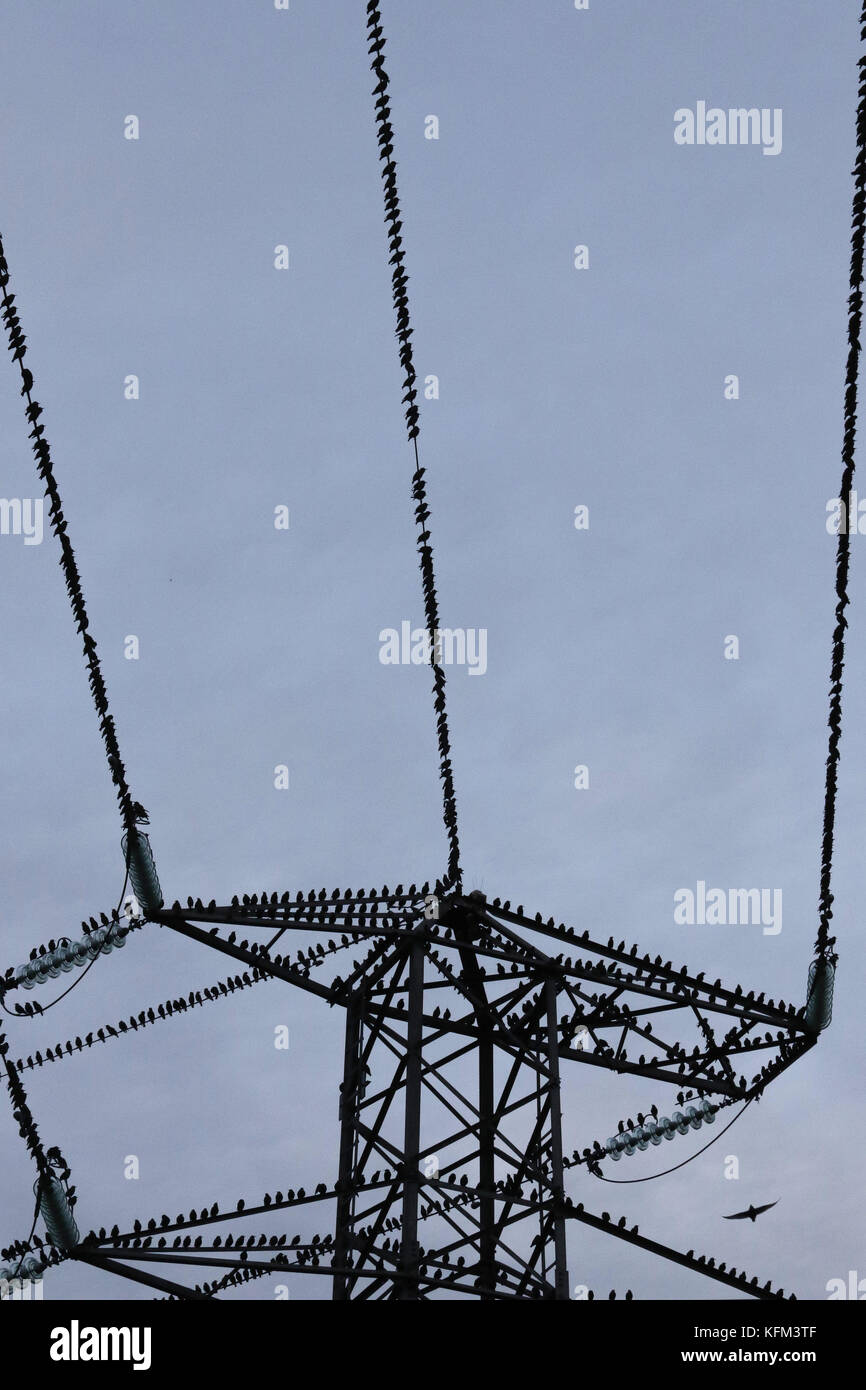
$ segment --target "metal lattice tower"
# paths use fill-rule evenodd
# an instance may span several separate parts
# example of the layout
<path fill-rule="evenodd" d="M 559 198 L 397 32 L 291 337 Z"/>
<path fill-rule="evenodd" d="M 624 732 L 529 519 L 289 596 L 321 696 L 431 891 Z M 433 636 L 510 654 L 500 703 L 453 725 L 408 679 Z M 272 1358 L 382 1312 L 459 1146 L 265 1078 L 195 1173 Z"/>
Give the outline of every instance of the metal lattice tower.
<path fill-rule="evenodd" d="M 667 1246 L 570 1200 L 564 1193 L 568 1168 L 595 1165 L 610 1154 L 599 1142 L 570 1156 L 563 1154 L 559 1080 L 563 1066 L 583 1066 L 647 1078 L 705 1100 L 704 1118 L 735 1103 L 748 1101 L 813 1045 L 818 1034 L 799 1010 L 702 980 L 629 948 L 605 946 L 570 928 L 527 916 L 483 895 L 432 892 L 425 886 L 407 892 L 246 897 L 223 907 L 196 902 L 148 911 L 149 920 L 230 958 L 241 973 L 204 994 L 230 993 L 271 977 L 314 995 L 345 1013 L 344 1067 L 339 1092 L 339 1161 L 332 1180 L 235 1211 L 204 1210 L 165 1224 L 154 1217 L 128 1232 L 92 1233 L 69 1248 L 34 1246 L 35 1258 L 47 1264 L 76 1258 L 182 1297 L 213 1296 L 215 1285 L 184 1285 L 160 1277 L 160 1265 L 230 1271 L 238 1280 L 279 1271 L 323 1275 L 332 1281 L 334 1298 L 424 1298 L 443 1292 L 489 1298 L 568 1298 L 566 1223 L 581 1222 L 757 1297 L 780 1297 L 770 1286 Z M 262 1248 L 264 1253 L 225 1244 L 183 1248 L 182 1242 L 252 1215 L 305 1209 L 317 1203 L 334 1212 L 333 1234 L 316 1247 Z M 182 1000 L 143 1015 L 139 1027 L 152 1026 L 189 1006 Z M 285 951 L 298 933 L 318 939 L 293 962 Z M 133 1030 L 131 1019 L 99 1030 L 108 1039 Z M 41 1064 L 58 1063 L 70 1052 L 60 1048 Z M 680 1132 L 690 1126 L 686 1114 L 674 1112 Z"/>
<path fill-rule="evenodd" d="M 80 938 L 35 948 L 28 964 L 5 971 L 0 996 L 8 1010 L 27 991 L 125 944 L 131 934 L 166 929 L 228 959 L 235 974 L 25 1059 L 13 1059 L 4 1033 L 0 1045 L 14 1116 L 36 1169 L 34 1232 L 3 1249 L 2 1278 L 33 1276 L 58 1263 L 79 1261 L 180 1299 L 205 1299 L 264 1275 L 291 1273 L 328 1279 L 334 1300 L 463 1296 L 485 1299 L 569 1298 L 566 1239 L 569 1222 L 581 1223 L 756 1298 L 781 1298 L 782 1292 L 720 1262 L 649 1239 L 624 1219 L 590 1212 L 565 1193 L 570 1168 L 599 1174 L 601 1165 L 713 1123 L 730 1107 L 747 1104 L 812 1047 L 829 1021 L 835 961 L 830 884 L 848 562 L 848 539 L 840 532 L 819 933 L 804 1006 L 785 1005 L 627 947 L 463 889 L 442 665 L 433 655 L 432 675 L 449 864 L 435 884 L 393 889 L 244 895 L 223 906 L 193 898 L 165 907 L 140 808 L 131 796 L 54 474 L 3 248 L 0 242 L 0 287 L 10 350 L 20 372 L 38 472 L 43 481 L 124 830 L 124 858 L 142 913 L 93 917 Z M 69 1165 L 57 1148 L 44 1147 L 23 1087 L 25 1073 L 219 1000 L 271 978 L 315 996 L 343 1019 L 343 1075 L 334 1091 L 338 1143 L 334 1171 L 309 1192 L 301 1188 L 222 1212 L 217 1205 L 80 1235 L 73 1213 L 77 1199 Z M 417 453 L 418 417 L 381 18 L 375 0 L 367 9 L 378 133 L 408 434 L 416 461 L 412 481 L 428 636 L 434 653 L 439 625 L 424 474 Z M 657 1108 L 568 1156 L 562 1149 L 561 1080 L 565 1067 L 589 1067 L 670 1087 L 681 1109 L 660 1117 Z M 842 496 L 852 480 L 866 204 L 866 83 L 862 79 L 859 94 Z M 311 1240 L 235 1229 L 253 1216 L 307 1212 L 312 1207 L 328 1212 L 331 1233 Z M 317 941 L 290 956 L 300 937 Z"/>

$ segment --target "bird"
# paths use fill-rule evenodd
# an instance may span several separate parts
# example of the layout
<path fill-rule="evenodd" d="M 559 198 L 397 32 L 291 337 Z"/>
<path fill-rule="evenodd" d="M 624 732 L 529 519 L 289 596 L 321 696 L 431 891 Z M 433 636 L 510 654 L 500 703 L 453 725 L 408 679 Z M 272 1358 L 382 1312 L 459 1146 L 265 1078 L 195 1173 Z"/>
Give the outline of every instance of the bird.
<path fill-rule="evenodd" d="M 146 825 L 149 824 L 149 815 L 145 808 L 137 801 L 133 801 L 132 806 L 132 812 L 134 820 L 138 824 Z"/>
<path fill-rule="evenodd" d="M 750 1204 L 747 1210 L 732 1214 L 724 1217 L 724 1219 L 742 1219 L 749 1218 L 754 1223 L 758 1215 L 767 1210 L 775 1206 L 777 1202 L 773 1202 L 756 1207 Z"/>

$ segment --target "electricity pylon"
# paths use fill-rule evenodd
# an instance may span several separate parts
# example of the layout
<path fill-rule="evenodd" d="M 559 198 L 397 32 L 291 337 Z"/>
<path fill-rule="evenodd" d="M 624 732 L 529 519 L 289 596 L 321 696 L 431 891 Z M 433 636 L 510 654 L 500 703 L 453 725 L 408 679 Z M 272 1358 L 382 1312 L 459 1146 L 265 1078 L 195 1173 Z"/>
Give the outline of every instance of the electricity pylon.
<path fill-rule="evenodd" d="M 714 1122 L 720 1109 L 759 1098 L 766 1085 L 812 1047 L 830 1018 L 835 965 L 831 881 L 849 559 L 847 529 L 839 531 L 818 940 L 801 1009 L 704 979 L 610 939 L 605 946 L 574 930 L 461 890 L 460 851 L 443 668 L 433 660 L 433 690 L 444 820 L 449 846 L 447 883 L 391 892 L 245 896 L 224 907 L 191 899 L 165 909 L 147 837 L 138 828 L 148 817 L 131 795 L 63 510 L 15 298 L 0 240 L 0 299 L 13 361 L 18 362 L 35 460 L 46 496 L 124 831 L 124 859 L 147 921 L 177 932 L 248 967 L 225 981 L 14 1063 L 1 1031 L 0 1049 L 16 1122 L 37 1167 L 36 1198 L 50 1244 L 35 1234 L 4 1249 L 0 1279 L 30 1276 L 64 1260 L 78 1260 L 176 1297 L 201 1299 L 263 1275 L 287 1272 L 328 1277 L 336 1300 L 464 1294 L 484 1299 L 569 1298 L 566 1225 L 575 1220 L 746 1293 L 769 1299 L 784 1295 L 711 1258 L 675 1250 L 602 1213 L 595 1216 L 564 1192 L 565 1171 L 575 1166 L 600 1175 L 601 1166 Z M 63 1154 L 42 1144 L 21 1080 L 22 1073 L 268 979 L 277 978 L 345 1011 L 344 1063 L 339 1095 L 339 1157 L 332 1180 L 222 1212 L 217 1205 L 80 1236 L 72 1211 L 77 1198 Z M 377 0 L 367 0 L 367 38 L 376 84 L 373 90 L 407 431 L 414 457 L 412 488 L 428 641 L 437 648 L 439 622 L 425 477 L 418 455 L 418 406 L 382 24 Z M 563 1153 L 560 1076 L 566 1062 L 676 1086 L 679 1110 L 660 1118 L 656 1109 L 568 1157 Z M 866 59 L 861 59 L 858 111 L 841 498 L 852 490 L 860 344 L 866 179 Z M 0 982 L 0 998 L 7 998 L 120 946 L 144 921 L 123 922 L 115 911 L 74 943 L 48 944 Z M 233 1232 L 203 1242 L 214 1225 L 323 1203 L 334 1206 L 333 1233 L 310 1240 Z M 288 932 L 332 934 L 291 961 L 274 951 Z M 222 1271 L 212 1282 L 181 1284 L 157 1272 L 161 1266 Z M 363 955 L 340 975 L 328 969 L 358 947 Z M 269 941 L 237 940 L 236 928 L 268 931 Z M 866 0 L 860 36 L 866 40 Z"/>
<path fill-rule="evenodd" d="M 468 1296 L 482 1299 L 569 1298 L 566 1233 L 569 1222 L 582 1222 L 757 1297 L 781 1297 L 767 1284 L 647 1238 L 626 1223 L 590 1213 L 564 1191 L 569 1168 L 599 1169 L 600 1162 L 690 1131 L 733 1104 L 748 1101 L 813 1045 L 825 1018 L 687 973 L 622 943 L 616 947 L 475 893 L 464 895 L 426 886 L 405 891 L 243 897 L 224 907 L 195 900 L 147 909 L 148 919 L 246 967 L 221 993 L 275 977 L 345 1012 L 344 1062 L 338 1094 L 339 1147 L 335 1173 L 309 1193 L 303 1189 L 226 1212 L 206 1207 L 175 1220 L 152 1218 L 129 1231 L 97 1232 L 37 1251 L 44 1264 L 75 1258 L 179 1297 L 212 1297 L 228 1284 L 282 1271 L 329 1277 L 334 1299 Z M 569 1064 L 655 1080 L 699 1102 L 663 1121 L 565 1155 L 562 1136 L 561 1069 Z M 334 1232 L 313 1244 L 279 1245 L 272 1235 L 251 1248 L 239 1233 L 204 1246 L 206 1229 L 262 1214 L 326 1204 Z M 222 1274 L 218 1284 L 180 1284 L 157 1273 L 165 1265 Z M 299 932 L 316 941 L 292 958 L 277 951 Z M 265 930 L 267 944 L 240 936 Z M 60 1046 L 43 1064 L 65 1057 Z"/>

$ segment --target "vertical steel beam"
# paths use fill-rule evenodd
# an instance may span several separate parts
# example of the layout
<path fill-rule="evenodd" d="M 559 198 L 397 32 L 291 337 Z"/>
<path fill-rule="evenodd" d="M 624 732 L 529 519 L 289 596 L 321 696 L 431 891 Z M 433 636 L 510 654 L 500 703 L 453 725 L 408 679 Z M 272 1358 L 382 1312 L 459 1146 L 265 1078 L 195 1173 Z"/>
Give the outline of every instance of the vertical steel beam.
<path fill-rule="evenodd" d="M 489 1026 L 479 1020 L 478 1060 L 479 1066 L 479 1185 L 481 1192 L 479 1200 L 479 1258 L 480 1294 L 482 1300 L 493 1300 L 495 1288 L 495 1255 L 497 1243 L 495 1204 L 493 1193 L 495 1178 L 494 1144 L 496 1129 L 494 1111 L 494 1052 L 492 1035 Z"/>
<path fill-rule="evenodd" d="M 339 1194 L 337 1199 L 334 1264 L 339 1269 L 344 1269 L 352 1250 L 354 1196 L 350 1188 L 354 1173 L 354 1169 L 360 1077 L 360 1043 L 362 1012 L 361 1001 L 354 995 L 346 1009 L 343 1079 L 340 1091 L 339 1115 L 340 1131 L 339 1172 Z M 334 1275 L 332 1297 L 336 1301 L 346 1301 L 349 1296 L 348 1282 L 344 1273 Z"/>
<path fill-rule="evenodd" d="M 403 1179 L 402 1233 L 400 1259 L 400 1271 L 409 1277 L 402 1280 L 396 1296 L 401 1300 L 418 1299 L 419 1248 L 417 1235 L 420 1180 L 420 1135 L 422 1079 L 423 1011 L 425 945 L 422 938 L 412 939 L 409 951 L 407 1017 Z"/>
<path fill-rule="evenodd" d="M 551 1140 L 550 1146 L 555 1274 L 555 1300 L 569 1300 L 569 1293 L 565 1224 L 564 1179 L 561 1109 L 561 1085 L 559 1065 L 559 1043 L 557 1021 L 557 991 L 553 978 L 548 978 L 545 987 L 547 1018 L 547 1062 L 550 1074 L 550 1097 L 549 1116 Z"/>

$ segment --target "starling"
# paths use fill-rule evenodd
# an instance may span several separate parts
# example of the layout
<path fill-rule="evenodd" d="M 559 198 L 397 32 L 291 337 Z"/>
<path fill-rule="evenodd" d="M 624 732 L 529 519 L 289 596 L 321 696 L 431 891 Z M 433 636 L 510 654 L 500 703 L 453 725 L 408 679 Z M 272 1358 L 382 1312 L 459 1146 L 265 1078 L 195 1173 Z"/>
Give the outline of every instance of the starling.
<path fill-rule="evenodd" d="M 775 1206 L 778 1202 L 774 1202 L 755 1207 L 751 1204 L 747 1210 L 726 1216 L 722 1219 L 742 1219 L 749 1218 L 754 1223 L 758 1215 L 767 1210 Z"/>

